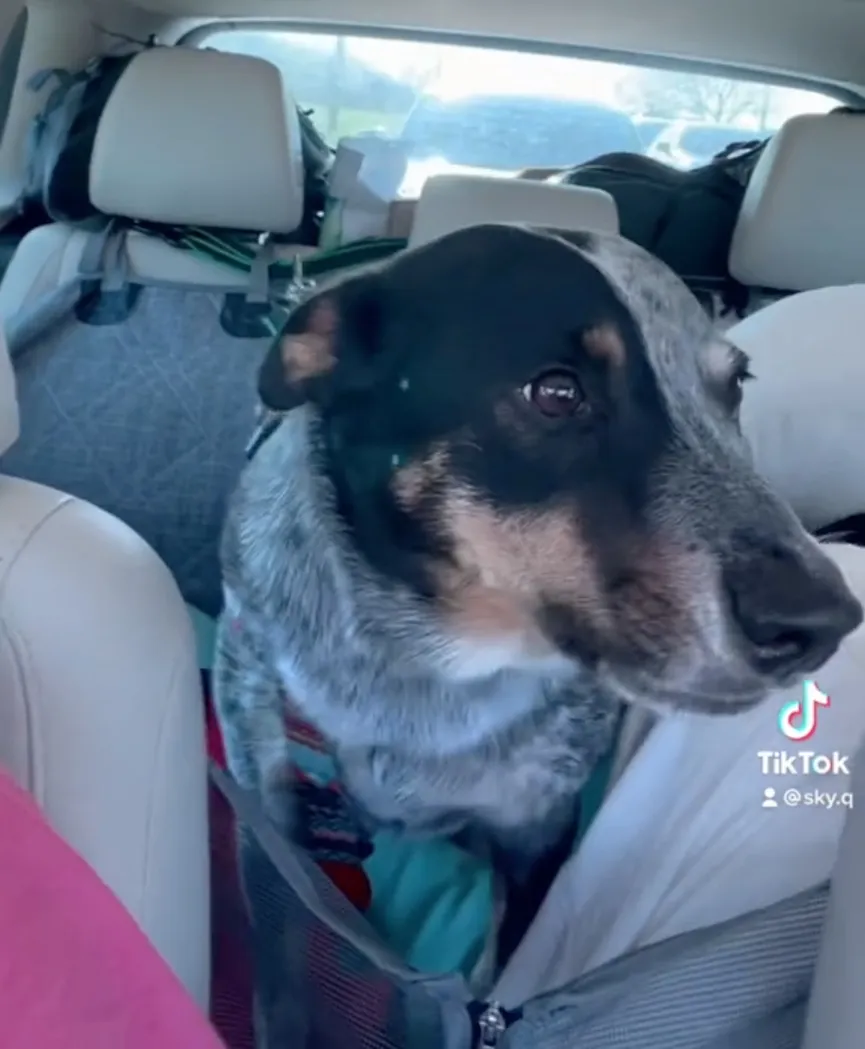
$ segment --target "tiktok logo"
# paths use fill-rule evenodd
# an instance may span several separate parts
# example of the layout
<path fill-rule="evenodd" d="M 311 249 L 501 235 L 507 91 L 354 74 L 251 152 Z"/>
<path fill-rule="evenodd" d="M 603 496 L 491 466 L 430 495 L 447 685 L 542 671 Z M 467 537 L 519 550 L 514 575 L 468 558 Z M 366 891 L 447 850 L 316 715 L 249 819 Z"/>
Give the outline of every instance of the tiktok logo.
<path fill-rule="evenodd" d="M 819 708 L 826 708 L 830 706 L 830 697 L 819 688 L 814 681 L 806 680 L 803 686 L 803 695 L 801 700 L 794 700 L 784 705 L 778 714 L 778 723 L 781 733 L 790 741 L 803 742 L 808 740 L 816 733 Z"/>

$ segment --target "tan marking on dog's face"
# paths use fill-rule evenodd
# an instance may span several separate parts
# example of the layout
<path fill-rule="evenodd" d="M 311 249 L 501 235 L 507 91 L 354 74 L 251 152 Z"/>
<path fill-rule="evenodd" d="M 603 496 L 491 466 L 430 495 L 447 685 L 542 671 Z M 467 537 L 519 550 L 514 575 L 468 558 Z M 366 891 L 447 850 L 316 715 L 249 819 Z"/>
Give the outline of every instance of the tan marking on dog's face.
<path fill-rule="evenodd" d="M 628 659 L 641 652 L 663 661 L 693 625 L 692 609 L 696 576 L 688 557 L 679 556 L 674 547 L 667 550 L 661 542 L 636 540 L 621 552 L 622 573 L 618 581 L 603 578 L 598 560 L 580 530 L 578 512 L 573 508 L 501 513 L 464 488 L 454 487 L 448 493 L 440 509 L 440 526 L 452 542 L 454 563 L 438 571 L 437 578 L 447 617 L 460 635 L 482 639 L 520 635 L 524 651 L 541 653 L 551 644 L 538 617 L 545 604 L 554 603 L 568 610 L 581 632 L 596 639 L 609 656 Z"/>
<path fill-rule="evenodd" d="M 523 650 L 539 653 L 549 649 L 549 642 L 542 634 L 532 614 L 531 605 L 513 594 L 487 586 L 476 578 L 472 580 L 457 570 L 443 569 L 439 576 L 447 616 L 457 636 L 489 641 L 507 637 L 520 637 Z"/>
<path fill-rule="evenodd" d="M 447 447 L 443 444 L 434 446 L 425 459 L 415 460 L 396 470 L 391 481 L 391 487 L 395 497 L 404 510 L 411 511 L 419 505 L 426 492 L 445 478 L 447 462 Z"/>
<path fill-rule="evenodd" d="M 282 340 L 280 351 L 286 381 L 291 385 L 323 376 L 332 370 L 336 363 L 333 342 L 338 321 L 336 309 L 329 301 L 323 300 L 312 313 L 307 331 L 300 333 L 286 335 Z"/>
<path fill-rule="evenodd" d="M 449 593 L 458 618 L 463 623 L 477 619 L 479 627 L 492 621 L 529 624 L 541 598 L 560 599 L 595 620 L 603 611 L 595 566 L 589 550 L 581 538 L 574 513 L 568 510 L 504 514 L 482 502 L 466 489 L 455 486 L 442 501 L 440 526 L 451 541 L 455 566 L 441 579 L 445 593 Z M 495 616 L 488 615 L 494 607 Z"/>
<path fill-rule="evenodd" d="M 617 327 L 611 323 L 605 323 L 589 329 L 583 333 L 582 338 L 583 345 L 587 353 L 593 358 L 605 361 L 618 369 L 624 368 L 627 358 L 627 352 L 624 340 Z"/>

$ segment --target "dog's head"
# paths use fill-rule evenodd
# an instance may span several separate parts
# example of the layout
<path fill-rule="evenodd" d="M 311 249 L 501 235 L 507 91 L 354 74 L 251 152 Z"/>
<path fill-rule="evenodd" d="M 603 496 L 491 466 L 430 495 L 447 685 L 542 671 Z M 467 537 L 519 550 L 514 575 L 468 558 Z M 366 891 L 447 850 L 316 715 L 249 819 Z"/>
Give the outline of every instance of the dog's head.
<path fill-rule="evenodd" d="M 742 352 L 718 335 L 690 292 L 665 266 L 622 238 L 488 225 L 456 232 L 316 295 L 297 310 L 260 371 L 260 392 L 265 403 L 282 411 L 310 401 L 319 416 L 328 468 L 353 545 L 381 576 L 409 587 L 440 615 L 447 673 L 467 679 L 513 668 L 583 666 L 617 697 L 723 712 L 758 702 L 769 688 L 816 670 L 861 620 L 861 609 L 834 564 L 754 471 L 736 419 L 749 365 Z"/>

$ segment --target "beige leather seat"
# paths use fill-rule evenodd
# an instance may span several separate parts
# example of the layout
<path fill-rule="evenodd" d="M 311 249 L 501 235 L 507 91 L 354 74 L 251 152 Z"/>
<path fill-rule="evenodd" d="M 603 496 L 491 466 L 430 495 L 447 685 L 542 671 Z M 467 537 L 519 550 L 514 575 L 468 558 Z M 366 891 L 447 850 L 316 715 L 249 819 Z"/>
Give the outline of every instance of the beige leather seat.
<path fill-rule="evenodd" d="M 471 225 L 486 223 L 516 222 L 567 230 L 595 230 L 617 233 L 619 229 L 618 211 L 613 196 L 601 190 L 525 180 L 469 175 L 438 175 L 426 180 L 417 204 L 409 244 L 415 246 Z"/>
<path fill-rule="evenodd" d="M 865 281 L 865 209 L 862 202 L 862 172 L 865 167 L 865 114 L 837 112 L 824 115 L 803 115 L 789 120 L 775 135 L 758 162 L 748 186 L 731 243 L 729 267 L 732 276 L 745 285 L 788 292 Z"/>
<path fill-rule="evenodd" d="M 865 513 L 865 406 L 865 355 L 858 344 L 858 333 L 865 331 L 865 284 L 820 289 L 791 296 L 754 313 L 728 330 L 726 335 L 750 355 L 756 380 L 747 386 L 742 409 L 742 424 L 753 448 L 758 467 L 791 503 L 808 529 L 818 529 L 856 513 Z"/>
<path fill-rule="evenodd" d="M 802 1049 L 860 1049 L 865 1029 L 865 909 L 865 796 L 865 757 L 860 754 L 851 783 L 855 804 L 848 816 L 838 855 L 823 933 L 823 941 L 812 990 L 807 1024 Z"/>
<path fill-rule="evenodd" d="M 110 98 L 97 129 L 89 176 L 91 202 L 106 214 L 161 223 L 290 235 L 300 224 L 303 207 L 303 173 L 300 128 L 295 106 L 276 67 L 261 59 L 200 49 L 160 48 L 142 52 L 127 67 Z M 87 235 L 61 224 L 36 228 L 21 241 L 0 284 L 0 321 L 7 320 L 25 305 L 76 277 Z M 124 241 L 129 275 L 218 288 L 236 283 L 238 272 L 171 246 L 155 238 L 133 233 Z"/>
<path fill-rule="evenodd" d="M 750 355 L 757 380 L 746 389 L 741 424 L 752 445 L 756 464 L 765 477 L 786 497 L 808 527 L 816 529 L 865 510 L 865 465 L 863 459 L 865 360 L 856 335 L 865 329 L 865 284 L 825 288 L 794 295 L 757 312 L 729 330 L 728 336 Z M 865 754 L 859 754 L 853 774 L 854 807 L 848 816 L 837 863 L 803 1049 L 859 1049 L 865 1026 Z M 812 272 L 799 265 L 799 278 L 812 284 L 826 274 L 819 253 Z"/>
<path fill-rule="evenodd" d="M 196 1000 L 205 1008 L 209 989 L 209 894 L 206 768 L 199 672 L 190 620 L 171 575 L 150 548 L 132 531 L 95 507 L 51 489 L 0 475 L 0 761 L 36 799 L 57 831 L 81 854 L 122 901 Z M 4 343 L 0 348 L 0 454 L 17 438 L 18 416 L 12 371 Z"/>

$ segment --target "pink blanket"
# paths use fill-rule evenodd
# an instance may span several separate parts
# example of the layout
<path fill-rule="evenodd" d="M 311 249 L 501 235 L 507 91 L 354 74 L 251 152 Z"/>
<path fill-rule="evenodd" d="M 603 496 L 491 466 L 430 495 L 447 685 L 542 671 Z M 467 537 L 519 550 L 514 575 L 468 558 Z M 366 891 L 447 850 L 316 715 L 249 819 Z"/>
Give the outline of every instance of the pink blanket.
<path fill-rule="evenodd" d="M 0 773 L 0 840 L 3 844 L 0 880 L 0 1043 L 4 1049 L 161 1049 L 223 1049 L 223 1043 L 121 905 L 83 861 L 47 825 L 34 803 L 5 773 Z"/>

